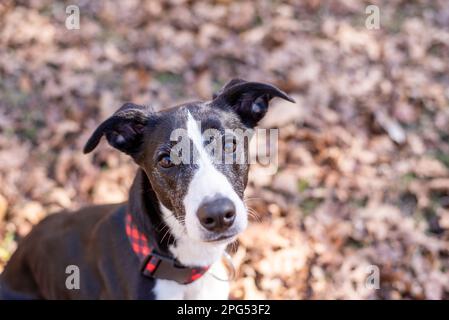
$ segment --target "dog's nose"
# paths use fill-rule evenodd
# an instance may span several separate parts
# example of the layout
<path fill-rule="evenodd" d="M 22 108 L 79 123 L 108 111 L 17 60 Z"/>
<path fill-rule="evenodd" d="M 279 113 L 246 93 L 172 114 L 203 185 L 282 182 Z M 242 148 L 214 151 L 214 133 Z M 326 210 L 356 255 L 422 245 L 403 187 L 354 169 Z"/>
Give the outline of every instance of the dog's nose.
<path fill-rule="evenodd" d="M 201 204 L 197 212 L 198 219 L 203 227 L 210 231 L 217 232 L 221 232 L 229 228 L 233 223 L 235 219 L 235 206 L 233 202 L 227 198 L 218 198 Z"/>

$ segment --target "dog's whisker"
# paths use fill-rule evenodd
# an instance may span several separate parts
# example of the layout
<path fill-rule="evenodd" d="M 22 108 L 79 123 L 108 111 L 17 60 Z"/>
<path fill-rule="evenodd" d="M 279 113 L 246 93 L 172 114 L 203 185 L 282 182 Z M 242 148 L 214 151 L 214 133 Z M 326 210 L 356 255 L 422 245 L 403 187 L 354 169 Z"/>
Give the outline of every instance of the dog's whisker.
<path fill-rule="evenodd" d="M 243 200 L 244 201 L 253 201 L 262 200 L 262 198 L 258 197 L 249 197 L 245 196 Z"/>
<path fill-rule="evenodd" d="M 164 239 L 167 235 L 168 234 L 170 234 L 170 229 L 167 229 L 165 233 L 164 234 L 164 235 L 161 240 L 160 243 L 162 243 Z M 169 243 L 169 238 L 168 241 Z"/>
<path fill-rule="evenodd" d="M 256 220 L 256 221 L 260 223 L 261 221 L 261 219 L 258 213 L 254 208 L 248 207 L 247 209 L 248 211 L 248 215 Z"/>
<path fill-rule="evenodd" d="M 165 228 L 168 228 L 168 225 L 163 222 L 161 222 L 156 228 L 156 229 L 158 232 L 162 232 Z M 160 229 L 159 227 L 162 225 L 162 226 Z"/>
<path fill-rule="evenodd" d="M 253 213 L 251 213 L 250 216 L 255 219 L 258 223 L 261 223 L 262 219 L 257 214 Z"/>
<path fill-rule="evenodd" d="M 170 233 L 168 238 L 168 242 L 170 243 L 170 239 L 173 238 L 173 240 L 175 240 L 174 235 L 171 233 Z"/>

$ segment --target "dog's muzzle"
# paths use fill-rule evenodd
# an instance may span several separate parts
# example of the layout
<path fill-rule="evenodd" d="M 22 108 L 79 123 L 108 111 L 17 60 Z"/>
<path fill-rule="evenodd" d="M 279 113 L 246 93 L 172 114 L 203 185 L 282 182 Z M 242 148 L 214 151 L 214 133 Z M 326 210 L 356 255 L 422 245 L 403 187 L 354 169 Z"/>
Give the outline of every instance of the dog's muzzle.
<path fill-rule="evenodd" d="M 217 233 L 221 233 L 225 231 L 230 228 L 233 224 L 235 220 L 236 214 L 236 209 L 234 203 L 228 198 L 221 197 L 215 199 L 204 202 L 201 204 L 197 211 L 197 216 L 199 220 L 201 225 L 207 230 L 211 232 Z"/>

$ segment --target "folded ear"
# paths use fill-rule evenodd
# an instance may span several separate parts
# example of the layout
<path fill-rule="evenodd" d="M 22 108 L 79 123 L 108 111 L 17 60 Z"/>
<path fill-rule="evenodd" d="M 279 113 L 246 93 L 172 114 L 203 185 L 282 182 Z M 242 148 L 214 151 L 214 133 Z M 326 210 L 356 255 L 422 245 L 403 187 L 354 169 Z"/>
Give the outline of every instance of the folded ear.
<path fill-rule="evenodd" d="M 127 154 L 133 156 L 138 152 L 143 138 L 143 130 L 146 124 L 147 124 L 149 111 L 147 107 L 142 106 L 131 103 L 126 103 L 109 118 L 100 124 L 88 140 L 84 148 L 84 153 L 89 153 L 98 145 L 103 135 L 105 135 L 110 145 Z"/>
<path fill-rule="evenodd" d="M 275 97 L 279 97 L 286 100 L 294 103 L 295 101 L 285 93 L 276 87 L 268 84 L 256 82 L 250 82 L 240 79 L 233 79 L 215 94 L 212 101 L 212 105 L 218 107 L 225 109 L 230 108 L 239 115 L 243 123 L 249 127 L 254 127 L 266 114 L 270 100 Z"/>

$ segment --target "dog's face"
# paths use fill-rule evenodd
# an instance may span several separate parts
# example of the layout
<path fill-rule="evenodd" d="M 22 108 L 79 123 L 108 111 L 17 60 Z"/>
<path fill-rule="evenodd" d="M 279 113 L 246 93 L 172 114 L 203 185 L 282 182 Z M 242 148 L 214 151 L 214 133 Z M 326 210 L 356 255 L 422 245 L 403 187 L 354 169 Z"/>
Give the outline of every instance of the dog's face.
<path fill-rule="evenodd" d="M 212 156 L 211 144 L 223 141 L 220 146 L 229 153 L 234 151 L 232 138 L 229 133 L 236 129 L 243 129 L 244 125 L 234 113 L 224 111 L 203 103 L 192 103 L 170 109 L 157 115 L 152 120 L 152 125 L 145 131 L 140 165 L 145 171 L 158 198 L 163 206 L 167 220 L 171 221 L 170 226 L 174 230 L 178 224 L 185 226 L 187 235 L 193 239 L 210 242 L 214 241 L 229 240 L 245 228 L 247 220 L 245 207 L 242 200 L 248 171 L 248 162 L 226 164 Z M 179 147 L 184 141 L 185 149 L 180 150 L 185 158 L 176 159 L 175 146 Z M 218 133 L 212 142 L 206 136 L 205 131 Z M 172 214 L 180 224 L 176 223 L 167 216 Z"/>
<path fill-rule="evenodd" d="M 247 213 L 243 200 L 243 195 L 247 182 L 248 168 L 248 133 L 266 113 L 269 101 L 274 97 L 280 97 L 292 101 L 285 93 L 270 85 L 236 79 L 231 81 L 215 95 L 212 101 L 185 104 L 159 112 L 151 112 L 148 108 L 128 103 L 121 107 L 115 114 L 100 125 L 86 144 L 85 152 L 89 152 L 95 148 L 104 134 L 111 145 L 130 155 L 145 172 L 161 204 L 161 210 L 167 223 L 175 235 L 188 237 L 202 242 L 221 243 L 232 241 L 247 225 Z"/>

